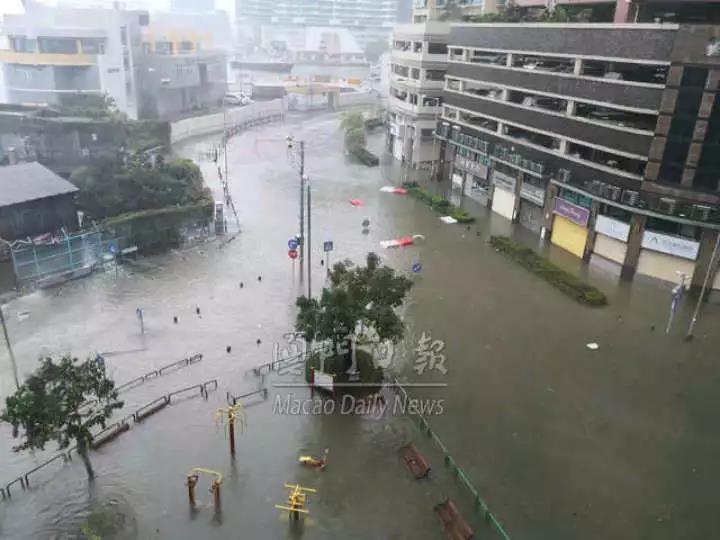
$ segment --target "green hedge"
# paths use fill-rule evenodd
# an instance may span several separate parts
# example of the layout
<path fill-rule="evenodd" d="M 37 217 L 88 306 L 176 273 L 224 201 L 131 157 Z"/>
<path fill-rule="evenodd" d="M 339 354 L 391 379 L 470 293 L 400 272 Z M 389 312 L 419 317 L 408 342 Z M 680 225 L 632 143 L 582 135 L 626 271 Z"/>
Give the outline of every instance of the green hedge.
<path fill-rule="evenodd" d="M 501 236 L 491 236 L 490 243 L 494 248 L 510 257 L 532 272 L 541 277 L 566 294 L 578 301 L 593 306 L 603 306 L 607 304 L 607 299 L 604 293 L 555 265 L 531 249 L 520 244 L 507 237 Z"/>
<path fill-rule="evenodd" d="M 460 223 L 471 223 L 475 221 L 475 218 L 471 216 L 465 211 L 453 205 L 445 198 L 434 194 L 422 188 L 415 182 L 407 182 L 402 184 L 408 191 L 412 195 L 425 202 L 438 212 L 452 217 Z"/>
<path fill-rule="evenodd" d="M 359 161 L 367 166 L 379 166 L 379 158 L 371 152 L 364 148 L 357 148 L 350 151 L 350 155 Z"/>

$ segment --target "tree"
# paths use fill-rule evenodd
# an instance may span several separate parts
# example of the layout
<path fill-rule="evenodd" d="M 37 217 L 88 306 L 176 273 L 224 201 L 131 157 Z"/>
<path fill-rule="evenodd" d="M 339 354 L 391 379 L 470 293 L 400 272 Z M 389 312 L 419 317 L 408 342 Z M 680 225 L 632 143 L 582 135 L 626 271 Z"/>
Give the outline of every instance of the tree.
<path fill-rule="evenodd" d="M 104 428 L 114 409 L 122 407 L 124 403 L 117 400 L 118 394 L 113 381 L 106 377 L 104 361 L 100 358 L 79 362 L 77 358 L 66 355 L 56 361 L 49 357 L 42 360 L 40 368 L 11 396 L 6 399 L 6 408 L 0 418 L 13 426 L 13 436 L 18 437 L 19 427 L 23 429 L 23 442 L 12 449 L 17 452 L 29 449 L 44 449 L 48 442 L 55 441 L 61 450 L 67 448 L 73 440 L 77 443 L 77 451 L 83 461 L 89 480 L 95 477 L 88 453 L 93 438 L 91 429 L 97 426 Z"/>
<path fill-rule="evenodd" d="M 345 146 L 348 151 L 354 153 L 360 150 L 365 148 L 367 140 L 365 133 L 363 128 L 355 128 L 346 132 L 345 137 Z"/>
<path fill-rule="evenodd" d="M 296 322 L 296 331 L 304 333 L 306 341 L 310 343 L 318 341 L 332 343 L 333 351 L 337 351 L 339 343 L 349 341 L 353 343 L 360 337 L 370 338 L 380 341 L 389 340 L 396 343 L 404 336 L 405 324 L 396 312 L 413 284 L 412 280 L 397 274 L 393 269 L 385 265 L 380 266 L 380 257 L 374 253 L 368 253 L 365 267 L 359 267 L 347 260 L 335 264 L 329 275 L 329 287 L 324 287 L 319 300 L 302 296 L 297 299 L 298 312 Z M 345 367 L 349 366 L 352 356 L 352 351 L 347 352 Z"/>
<path fill-rule="evenodd" d="M 127 159 L 126 165 L 115 159 L 99 159 L 94 164 L 75 169 L 69 180 L 78 187 L 77 203 L 90 219 L 103 219 L 125 213 L 173 206 L 194 204 L 212 200 L 209 190 L 204 186 L 201 172 L 197 166 L 189 160 L 179 159 L 151 167 L 145 158 L 145 154 L 140 154 Z"/>
<path fill-rule="evenodd" d="M 342 118 L 340 123 L 340 127 L 347 132 L 353 129 L 364 129 L 364 120 L 363 115 L 359 112 L 349 112 L 344 114 Z"/>

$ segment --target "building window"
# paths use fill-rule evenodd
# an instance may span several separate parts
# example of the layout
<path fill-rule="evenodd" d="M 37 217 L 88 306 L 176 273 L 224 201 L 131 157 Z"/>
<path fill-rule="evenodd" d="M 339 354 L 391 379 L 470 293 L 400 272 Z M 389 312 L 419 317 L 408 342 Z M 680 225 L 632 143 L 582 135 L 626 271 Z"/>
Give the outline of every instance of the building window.
<path fill-rule="evenodd" d="M 155 45 L 155 54 L 161 54 L 172 55 L 174 50 L 173 43 L 168 41 L 158 41 Z"/>
<path fill-rule="evenodd" d="M 628 173 L 641 177 L 644 173 L 646 162 L 642 160 L 627 157 L 597 149 L 593 147 L 575 143 L 568 143 L 568 154 L 572 157 Z"/>
<path fill-rule="evenodd" d="M 432 42 L 428 44 L 428 54 L 439 54 L 446 55 L 448 50 L 447 44 L 441 43 L 432 43 Z"/>
<path fill-rule="evenodd" d="M 714 191 L 718 189 L 718 182 L 720 178 L 720 93 L 715 95 L 714 107 L 710 117 L 700 158 L 696 172 L 693 185 L 697 188 L 710 191 Z"/>
<path fill-rule="evenodd" d="M 35 53 L 37 46 L 37 40 L 33 39 L 28 39 L 25 37 L 10 37 L 12 48 L 15 52 L 30 53 Z"/>
<path fill-rule="evenodd" d="M 499 65 L 506 65 L 508 56 L 506 53 L 499 53 L 492 51 L 487 51 L 475 49 L 470 51 L 468 58 L 469 61 L 473 63 Z"/>
<path fill-rule="evenodd" d="M 64 54 L 78 54 L 78 44 L 76 39 L 66 38 L 39 38 L 39 48 L 41 53 Z"/>
<path fill-rule="evenodd" d="M 420 69 L 418 68 L 412 68 L 410 78 L 413 80 L 419 80 L 420 78 Z"/>
<path fill-rule="evenodd" d="M 194 46 L 193 42 L 189 41 L 181 41 L 179 45 L 180 52 L 185 53 L 190 52 L 194 50 Z"/>
<path fill-rule="evenodd" d="M 445 71 L 441 70 L 426 70 L 425 79 L 431 81 L 440 81 L 444 80 L 445 75 Z"/>
<path fill-rule="evenodd" d="M 470 113 L 463 111 L 458 111 L 459 115 L 459 120 L 471 125 L 487 130 L 495 132 L 498 127 L 498 122 L 476 114 Z"/>
<path fill-rule="evenodd" d="M 657 121 L 657 115 L 636 113 L 585 103 L 576 103 L 575 116 L 609 124 L 617 126 L 650 131 L 654 131 Z"/>
<path fill-rule="evenodd" d="M 105 45 L 103 40 L 99 39 L 81 39 L 81 49 L 84 54 L 104 54 L 105 50 Z"/>
<path fill-rule="evenodd" d="M 558 73 L 573 73 L 575 63 L 573 59 L 565 58 L 548 57 L 535 55 L 525 55 L 517 54 L 512 56 L 512 66 L 516 68 L 520 68 L 528 70 Z"/>
<path fill-rule="evenodd" d="M 583 60 L 581 75 L 588 77 L 627 81 L 656 84 L 662 85 L 666 82 L 669 70 L 669 66 L 661 65 L 649 65 L 630 63 L 601 61 Z"/>
<path fill-rule="evenodd" d="M 127 41 L 128 43 L 127 36 L 127 27 L 121 25 L 120 30 L 120 37 L 121 45 L 123 46 L 127 46 Z"/>

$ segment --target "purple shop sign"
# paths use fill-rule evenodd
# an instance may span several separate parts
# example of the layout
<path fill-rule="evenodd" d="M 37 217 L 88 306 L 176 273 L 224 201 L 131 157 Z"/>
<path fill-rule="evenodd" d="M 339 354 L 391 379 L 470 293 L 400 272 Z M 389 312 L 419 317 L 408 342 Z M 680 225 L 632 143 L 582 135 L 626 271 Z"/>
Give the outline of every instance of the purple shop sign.
<path fill-rule="evenodd" d="M 590 216 L 590 212 L 589 209 L 573 204 L 561 198 L 557 197 L 555 200 L 554 213 L 566 218 L 581 226 L 586 227 Z"/>

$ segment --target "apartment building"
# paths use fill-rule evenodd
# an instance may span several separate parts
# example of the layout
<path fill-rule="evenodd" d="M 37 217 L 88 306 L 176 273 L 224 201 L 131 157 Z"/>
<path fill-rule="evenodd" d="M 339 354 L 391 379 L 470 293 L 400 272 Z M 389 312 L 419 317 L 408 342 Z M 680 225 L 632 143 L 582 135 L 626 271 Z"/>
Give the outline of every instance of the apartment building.
<path fill-rule="evenodd" d="M 637 273 L 676 282 L 680 271 L 690 277 L 694 285 L 702 284 L 720 225 L 720 26 L 664 24 L 460 24 L 451 26 L 443 109 L 437 132 L 446 166 L 442 172 L 456 190 L 585 260 L 596 257 L 615 262 L 627 278 Z M 711 270 L 713 287 L 720 288 L 717 266 Z"/>
<path fill-rule="evenodd" d="M 668 22 L 701 24 L 716 23 L 720 22 L 720 4 L 714 0 L 678 0 L 674 1 L 662 0 L 515 0 L 514 4 L 521 8 L 546 8 L 553 9 L 559 6 L 575 12 L 579 10 L 585 10 L 592 14 L 592 18 L 596 22 L 637 23 Z"/>
<path fill-rule="evenodd" d="M 216 108 L 220 105 L 227 90 L 227 51 L 231 45 L 229 21 L 223 12 L 197 14 L 175 13 L 158 13 L 153 15 L 149 25 L 142 32 L 143 65 L 140 114 L 143 118 L 174 119 L 193 112 Z"/>
<path fill-rule="evenodd" d="M 444 83 L 448 57 L 449 25 L 437 22 L 397 25 L 394 31 L 390 62 L 390 93 L 388 101 L 388 118 L 389 122 L 388 149 L 396 159 L 415 169 L 431 169 L 438 158 L 439 148 L 434 132 L 442 107 L 444 91 Z"/>
<path fill-rule="evenodd" d="M 446 11 L 452 6 L 461 17 L 468 17 L 479 16 L 490 13 L 495 13 L 499 9 L 505 6 L 507 0 L 456 0 L 452 1 L 446 0 L 413 0 L 413 8 L 412 21 L 415 23 L 442 20 L 451 14 Z"/>
<path fill-rule="evenodd" d="M 387 41 L 391 35 L 393 25 L 399 20 L 403 20 L 406 4 L 404 0 L 286 0 L 282 2 L 271 2 L 267 0 L 236 0 L 236 17 L 239 25 L 289 27 L 305 26 L 322 27 L 345 27 L 349 29 L 362 47 L 373 41 Z"/>
<path fill-rule="evenodd" d="M 4 96 L 8 102 L 22 104 L 58 104 L 77 102 L 78 96 L 107 94 L 113 99 L 118 109 L 132 118 L 138 117 L 138 74 L 141 68 L 141 28 L 149 23 L 148 12 L 114 9 L 55 8 L 29 1 L 25 5 L 25 14 L 5 15 L 3 29 L 8 48 L 0 51 L 0 66 L 2 70 L 5 89 Z"/>

